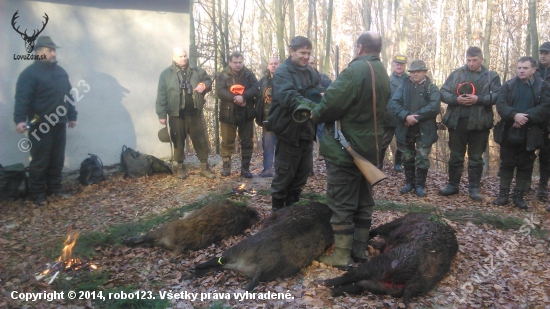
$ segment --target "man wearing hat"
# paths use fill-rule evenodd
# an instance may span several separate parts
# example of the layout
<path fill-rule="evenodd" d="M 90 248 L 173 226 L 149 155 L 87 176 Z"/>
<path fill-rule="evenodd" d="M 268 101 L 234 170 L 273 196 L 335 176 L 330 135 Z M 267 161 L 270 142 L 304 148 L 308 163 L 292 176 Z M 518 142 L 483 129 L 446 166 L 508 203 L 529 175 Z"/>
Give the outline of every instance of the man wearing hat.
<path fill-rule="evenodd" d="M 432 144 L 438 140 L 436 124 L 436 118 L 440 110 L 440 92 L 437 86 L 431 83 L 430 79 L 426 76 L 428 68 L 423 60 L 416 60 L 411 63 L 409 70 L 410 77 L 404 80 L 391 98 L 391 107 L 398 120 L 396 130 L 396 136 L 398 147 L 403 153 L 403 162 L 406 184 L 400 192 L 404 194 L 414 190 L 417 196 L 422 197 L 426 196 L 425 186 L 428 170 L 430 166 L 429 155 L 431 151 Z"/>
<path fill-rule="evenodd" d="M 186 138 L 189 135 L 201 164 L 200 174 L 205 177 L 211 179 L 215 178 L 215 174 L 210 169 L 208 163 L 208 143 L 206 135 L 206 130 L 203 120 L 203 107 L 205 102 L 204 95 L 212 89 L 212 80 L 202 68 L 190 67 L 186 50 L 180 47 L 174 47 L 173 52 L 172 64 L 161 73 L 159 80 L 156 104 L 156 111 L 160 124 L 167 126 L 167 115 L 170 129 L 170 136 L 174 146 L 174 159 L 178 164 L 178 178 L 183 179 L 189 177 L 184 163 L 185 155 L 184 151 Z M 169 141 L 166 132 L 161 131 L 158 136 L 164 141 Z"/>
<path fill-rule="evenodd" d="M 550 122 L 548 122 L 544 133 L 545 145 L 540 149 L 538 159 L 539 157 L 539 173 L 540 177 L 537 197 L 541 200 L 545 201 L 548 197 L 548 183 L 550 176 Z M 539 62 L 537 68 L 536 75 L 540 76 L 544 81 L 550 82 L 550 42 L 544 42 L 539 49 Z M 545 209 L 550 212 L 550 205 Z"/>
<path fill-rule="evenodd" d="M 379 157 L 378 168 L 382 169 L 384 162 L 386 151 L 394 136 L 397 124 L 397 117 L 393 114 L 390 103 L 391 97 L 404 80 L 410 76 L 404 71 L 407 63 L 407 57 L 402 55 L 396 55 L 393 60 L 392 64 L 393 70 L 392 74 L 389 76 L 391 91 L 390 101 L 388 102 L 387 111 L 386 124 L 384 128 L 384 133 L 382 138 Z M 394 155 L 394 170 L 398 172 L 402 172 L 402 153 L 398 148 Z"/>
<path fill-rule="evenodd" d="M 484 164 L 482 156 L 487 148 L 489 132 L 493 125 L 493 113 L 492 106 L 496 103 L 498 90 L 501 86 L 500 76 L 495 72 L 489 71 L 483 64 L 483 53 L 479 47 L 469 47 L 466 53 L 466 65 L 457 69 L 449 75 L 441 89 L 441 98 L 444 103 L 448 104 L 447 109 L 442 121 L 447 127 L 449 131 L 449 146 L 451 151 L 448 166 L 449 176 L 448 185 L 439 191 L 440 195 L 447 196 L 459 193 L 459 185 L 463 169 L 466 151 L 468 151 L 468 169 L 469 191 L 470 198 L 476 201 L 481 201 L 480 183 Z"/>
<path fill-rule="evenodd" d="M 65 198 L 71 196 L 64 193 L 61 185 L 62 177 L 61 173 L 64 165 L 66 140 L 66 127 L 74 128 L 76 126 L 77 114 L 74 105 L 65 100 L 66 95 L 70 97 L 71 86 L 67 72 L 56 63 L 56 49 L 58 48 L 49 36 L 42 36 L 37 39 L 35 46 L 35 52 L 38 58 L 19 75 L 16 86 L 14 117 L 17 132 L 24 133 L 27 122 L 33 118 L 35 114 L 39 116 L 43 125 L 37 128 L 31 128 L 28 133 L 28 138 L 32 146 L 30 151 L 31 159 L 29 167 L 30 189 L 29 193 L 35 204 L 41 206 L 46 205 L 46 195 L 54 195 L 60 198 Z"/>

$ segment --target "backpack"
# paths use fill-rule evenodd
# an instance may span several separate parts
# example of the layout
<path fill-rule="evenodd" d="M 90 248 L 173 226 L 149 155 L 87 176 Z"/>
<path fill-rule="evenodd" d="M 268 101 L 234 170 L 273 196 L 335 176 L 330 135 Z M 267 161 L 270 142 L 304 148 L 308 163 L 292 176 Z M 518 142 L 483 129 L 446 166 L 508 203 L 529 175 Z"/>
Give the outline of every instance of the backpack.
<path fill-rule="evenodd" d="M 164 173 L 173 174 L 172 170 L 168 164 L 160 159 L 156 157 L 151 155 L 147 155 L 147 159 L 151 167 L 152 167 L 153 173 Z"/>
<path fill-rule="evenodd" d="M 25 194 L 27 194 L 29 189 L 29 183 L 28 178 L 26 173 L 28 170 L 23 164 L 19 163 L 17 164 L 11 165 L 4 167 L 0 164 L 0 200 L 12 199 L 16 199 L 20 197 L 19 187 L 24 180 L 25 183 Z"/>
<path fill-rule="evenodd" d="M 83 185 L 89 185 L 98 183 L 103 180 L 107 179 L 105 174 L 103 170 L 103 164 L 100 158 L 93 154 L 87 153 L 91 156 L 85 159 L 81 164 L 80 169 L 80 174 L 78 178 L 79 182 Z"/>
<path fill-rule="evenodd" d="M 124 173 L 124 177 L 137 177 L 148 176 L 152 174 L 153 170 L 147 158 L 147 155 L 140 153 L 124 145 L 122 148 L 121 159 L 121 166 Z"/>

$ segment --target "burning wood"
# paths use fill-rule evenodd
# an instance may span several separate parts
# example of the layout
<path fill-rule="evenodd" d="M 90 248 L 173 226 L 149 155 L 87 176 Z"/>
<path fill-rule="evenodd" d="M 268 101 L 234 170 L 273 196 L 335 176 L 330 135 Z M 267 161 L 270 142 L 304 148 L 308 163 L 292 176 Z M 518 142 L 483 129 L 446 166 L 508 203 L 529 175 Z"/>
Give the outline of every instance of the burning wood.
<path fill-rule="evenodd" d="M 36 280 L 39 281 L 47 277 L 51 277 L 48 283 L 49 285 L 56 279 L 60 272 L 70 273 L 77 276 L 77 271 L 85 270 L 90 271 L 96 270 L 97 266 L 93 264 L 81 261 L 80 259 L 72 257 L 72 250 L 75 245 L 77 240 L 79 236 L 79 232 L 75 233 L 70 233 L 68 237 L 64 243 L 64 247 L 61 255 L 55 263 L 47 264 L 47 268 L 43 271 L 39 273 L 35 274 Z"/>
<path fill-rule="evenodd" d="M 233 188 L 233 193 L 237 195 L 255 196 L 256 195 L 256 191 L 252 188 L 251 189 L 247 189 L 245 188 L 247 183 L 246 182 L 242 184 L 235 188 Z"/>

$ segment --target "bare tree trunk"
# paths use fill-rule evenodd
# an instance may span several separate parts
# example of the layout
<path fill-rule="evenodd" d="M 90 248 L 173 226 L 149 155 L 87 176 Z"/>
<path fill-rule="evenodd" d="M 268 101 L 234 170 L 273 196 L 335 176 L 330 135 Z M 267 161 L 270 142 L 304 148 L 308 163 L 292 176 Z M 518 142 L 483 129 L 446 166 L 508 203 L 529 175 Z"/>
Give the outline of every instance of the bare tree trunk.
<path fill-rule="evenodd" d="M 490 42 L 492 27 L 492 14 L 493 16 L 492 7 L 492 0 L 487 0 L 486 17 L 486 21 L 484 39 L 483 47 L 484 57 L 484 63 L 487 68 L 489 68 L 490 64 Z"/>
<path fill-rule="evenodd" d="M 219 133 L 218 110 L 218 100 L 217 91 L 213 91 L 214 97 L 213 123 L 214 131 L 214 144 L 216 154 L 220 154 L 220 144 Z M 213 42 L 215 54 L 214 57 L 214 70 L 217 74 L 218 67 L 217 44 L 218 44 L 217 37 L 217 29 L 213 27 Z M 216 0 L 212 0 L 212 18 L 213 24 L 215 24 L 216 18 Z M 218 4 L 219 2 L 222 0 L 218 0 Z"/>
<path fill-rule="evenodd" d="M 228 55 L 229 57 L 230 52 L 229 47 L 229 11 L 228 0 L 225 0 L 225 8 L 224 27 L 224 35 L 223 33 L 225 40 L 225 53 L 224 58 L 226 62 L 226 65 L 229 60 Z"/>
<path fill-rule="evenodd" d="M 196 43 L 195 28 L 195 24 L 194 26 L 195 21 L 193 15 L 194 7 L 193 2 L 190 2 L 189 7 L 190 5 L 189 11 L 190 9 L 189 17 L 190 21 L 189 30 L 190 34 L 189 51 L 189 61 L 192 67 L 196 67 L 197 65 L 197 54 Z"/>
<path fill-rule="evenodd" d="M 312 32 L 311 30 L 312 26 L 316 27 L 313 24 L 314 5 L 314 1 L 316 0 L 309 0 L 308 3 L 308 18 L 307 23 L 308 21 L 307 30 L 307 38 L 311 40 L 312 40 Z"/>
<path fill-rule="evenodd" d="M 363 0 L 363 25 L 365 29 L 365 31 L 369 31 L 371 30 L 372 18 L 371 12 L 372 8 L 372 0 Z"/>
<path fill-rule="evenodd" d="M 399 52 L 404 55 L 408 54 L 407 53 L 408 39 L 410 25 L 410 21 L 409 17 L 411 14 L 411 1 L 409 0 L 404 0 L 403 3 L 403 14 L 402 29 L 399 33 L 398 37 L 399 41 Z M 398 27 L 396 27 L 397 31 Z"/>
<path fill-rule="evenodd" d="M 472 46 L 472 32 L 471 23 L 470 4 L 470 0 L 466 0 L 465 3 L 466 7 L 465 8 L 465 13 L 467 20 L 466 24 L 467 28 L 467 40 L 468 46 Z"/>
<path fill-rule="evenodd" d="M 280 57 L 282 59 L 286 59 L 285 55 L 284 34 L 284 15 L 282 10 L 283 6 L 282 4 L 282 0 L 276 0 L 274 1 L 275 9 L 276 28 L 277 44 L 278 48 Z"/>
<path fill-rule="evenodd" d="M 289 32 L 290 38 L 294 38 L 296 36 L 295 33 L 295 14 L 294 1 L 292 0 L 288 0 L 289 20 Z"/>
<path fill-rule="evenodd" d="M 384 0 L 379 0 L 378 3 L 379 18 L 380 28 L 380 33 L 382 40 L 382 51 L 381 55 L 382 63 L 386 64 L 387 62 L 386 45 L 385 43 L 386 39 L 385 35 L 384 16 L 383 11 L 384 5 L 383 7 Z"/>
<path fill-rule="evenodd" d="M 532 57 L 536 59 L 537 61 L 539 60 L 538 53 L 539 43 L 538 38 L 538 34 L 536 20 L 536 0 L 529 0 L 529 28 L 531 48 L 531 53 Z"/>
<path fill-rule="evenodd" d="M 331 36 L 331 28 L 332 30 L 331 24 L 333 12 L 333 0 L 329 0 L 328 8 L 327 27 L 326 33 L 325 50 L 324 68 L 323 72 L 330 72 L 330 58 Z"/>

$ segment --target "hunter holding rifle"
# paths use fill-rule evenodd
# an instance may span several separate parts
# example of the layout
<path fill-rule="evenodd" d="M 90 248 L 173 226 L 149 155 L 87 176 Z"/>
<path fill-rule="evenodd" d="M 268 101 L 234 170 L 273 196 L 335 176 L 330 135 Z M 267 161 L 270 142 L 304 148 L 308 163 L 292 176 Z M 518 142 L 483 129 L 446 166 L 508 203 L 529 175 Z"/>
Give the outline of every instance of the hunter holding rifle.
<path fill-rule="evenodd" d="M 390 88 L 388 75 L 379 57 L 382 46 L 381 36 L 375 32 L 365 32 L 360 35 L 354 46 L 354 58 L 326 91 L 320 104 L 312 107 L 312 119 L 317 123 L 326 123 L 325 136 L 321 143 L 320 150 L 327 163 L 327 203 L 333 212 L 331 220 L 335 238 L 335 251 L 330 255 L 321 257 L 320 262 L 338 267 L 347 267 L 354 261 L 366 261 L 365 251 L 371 225 L 374 202 L 372 194 L 372 187 L 354 162 L 354 158 L 342 147 L 339 141 L 333 138 L 335 127 L 333 123 L 339 120 L 341 132 L 354 151 L 374 164 L 379 160 L 377 141 L 381 141 L 386 115 L 386 106 L 390 96 Z"/>

